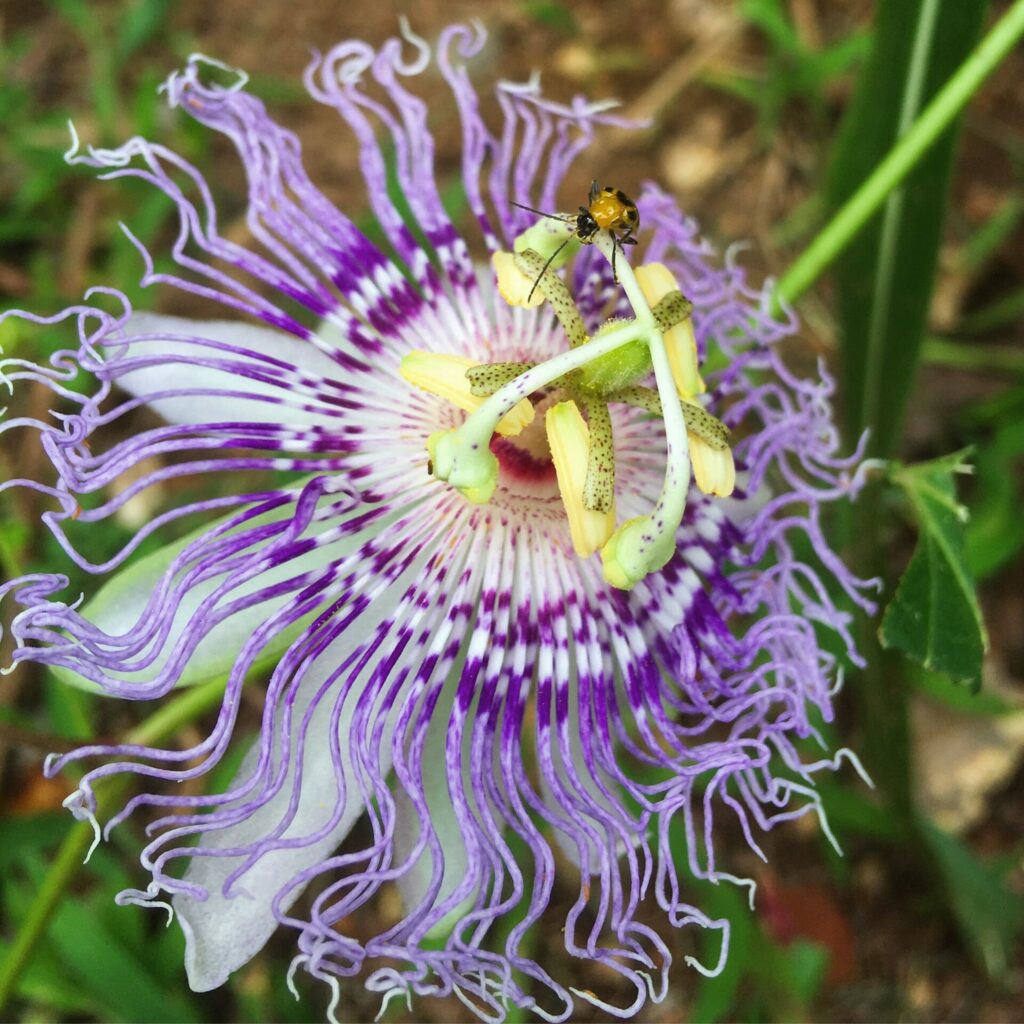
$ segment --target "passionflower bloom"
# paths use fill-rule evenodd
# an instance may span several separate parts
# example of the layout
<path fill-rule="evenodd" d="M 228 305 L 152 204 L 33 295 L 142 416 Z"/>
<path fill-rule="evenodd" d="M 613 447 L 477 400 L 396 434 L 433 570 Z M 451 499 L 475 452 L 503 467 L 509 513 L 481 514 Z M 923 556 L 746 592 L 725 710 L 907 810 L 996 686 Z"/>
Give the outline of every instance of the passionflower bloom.
<path fill-rule="evenodd" d="M 160 189 L 176 207 L 180 225 L 170 261 L 159 267 L 139 242 L 147 283 L 185 290 L 219 312 L 206 321 L 134 312 L 120 293 L 100 288 L 58 316 L 14 315 L 76 338 L 42 366 L 9 357 L 5 378 L 45 385 L 55 397 L 52 417 L 5 422 L 37 434 L 55 473 L 50 481 L 13 480 L 54 499 L 43 518 L 70 560 L 98 581 L 80 597 L 57 572 L 23 576 L 0 590 L 16 606 L 14 666 L 31 661 L 112 698 L 157 703 L 182 686 L 226 677 L 223 701 L 209 736 L 188 749 L 96 744 L 49 761 L 51 775 L 76 760 L 88 768 L 67 805 L 106 833 L 132 813 L 147 821 L 146 883 L 118 900 L 169 909 L 185 932 L 187 977 L 196 991 L 218 987 L 284 926 L 298 942 L 293 965 L 331 984 L 336 1002 L 350 976 L 387 997 L 455 993 L 485 1019 L 501 1019 L 511 1004 L 563 1021 L 579 998 L 623 1017 L 664 996 L 671 961 L 665 930 L 689 925 L 720 932 L 720 956 L 688 965 L 709 974 L 725 963 L 729 925 L 687 902 L 691 878 L 745 884 L 716 859 L 713 838 L 720 815 L 734 816 L 752 849 L 775 823 L 820 810 L 812 779 L 842 756 L 822 751 L 815 723 L 829 720 L 841 669 L 820 638 L 831 631 L 854 653 L 836 593 L 865 606 L 864 588 L 829 549 L 820 525 L 826 504 L 856 492 L 858 456 L 841 457 L 827 379 L 801 380 L 786 369 L 775 346 L 797 323 L 775 319 L 733 258 L 721 261 L 669 196 L 650 183 L 637 192 L 640 246 L 617 252 L 608 232 L 582 247 L 570 221 L 534 215 L 514 203 L 556 212 L 559 186 L 613 122 L 608 105 L 545 101 L 535 82 L 497 86 L 496 125 L 486 120 L 464 64 L 484 46 L 483 32 L 454 26 L 431 49 L 410 33 L 376 49 L 346 41 L 312 63 L 305 81 L 314 99 L 335 108 L 357 144 L 367 193 L 383 241 L 374 243 L 306 177 L 298 139 L 271 119 L 262 103 L 197 56 L 164 85 L 168 102 L 235 145 L 248 182 L 246 245 L 221 234 L 210 186 L 196 168 L 159 144 L 136 137 L 117 150 L 72 150 L 69 160 Z M 461 180 L 471 231 L 461 236 L 441 201 L 424 101 L 414 92 L 415 77 L 432 66 L 446 79 L 462 128 Z M 605 993 L 573 990 L 527 950 L 535 929 L 621 977 Z M 91 531 L 146 491 L 159 500 L 123 549 L 100 561 L 89 558 Z M 353 914 L 394 883 L 402 911 L 371 939 L 348 934 Z M 118 814 L 96 822 L 94 784 L 128 772 L 142 784 Z M 237 752 L 237 771 L 223 792 L 204 791 L 201 780 Z M 244 688 L 259 691 L 259 734 L 241 726 Z M 576 880 L 577 896 L 553 906 L 556 863 Z M 124 418 L 145 404 L 166 422 L 129 433 Z M 670 832 L 686 837 L 685 863 L 670 851 Z M 573 243 L 545 270 L 545 261 L 566 238 Z"/>

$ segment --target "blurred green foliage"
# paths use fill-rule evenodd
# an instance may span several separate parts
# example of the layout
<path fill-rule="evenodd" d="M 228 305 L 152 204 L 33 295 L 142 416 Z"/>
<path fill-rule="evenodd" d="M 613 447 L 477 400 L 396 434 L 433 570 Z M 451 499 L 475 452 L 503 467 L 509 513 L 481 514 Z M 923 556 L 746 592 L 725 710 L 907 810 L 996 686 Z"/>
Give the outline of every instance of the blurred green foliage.
<path fill-rule="evenodd" d="M 767 143 L 777 132 L 790 104 L 797 103 L 809 108 L 817 125 L 824 125 L 829 88 L 859 64 L 867 54 L 870 38 L 867 32 L 855 31 L 831 45 L 818 48 L 805 41 L 795 25 L 785 0 L 742 0 L 739 6 L 741 15 L 761 33 L 767 54 L 764 72 L 755 75 L 736 73 L 709 73 L 704 77 L 708 83 L 742 99 L 756 109 L 761 136 Z"/>
<path fill-rule="evenodd" d="M 133 133 L 152 136 L 164 126 L 164 104 L 156 89 L 166 70 L 131 60 L 165 28 L 172 5 L 168 0 L 143 0 L 137 3 L 99 5 L 80 0 L 54 0 L 55 7 L 77 32 L 88 57 L 83 79 L 87 87 L 72 107 L 44 101 L 15 71 L 36 41 L 30 29 L 0 41 L 0 65 L 14 71 L 0 78 L 0 118 L 8 146 L 0 179 L 0 197 L 5 214 L 0 219 L 0 245 L 24 248 L 26 269 L 32 285 L 32 295 L 39 308 L 56 308 L 80 296 L 82 287 L 116 279 L 132 301 L 146 307 L 145 293 L 136 285 L 138 255 L 114 241 L 120 233 L 114 217 L 102 217 L 96 231 L 95 247 L 84 264 L 85 280 L 68 289 L 61 286 L 67 274 L 65 240 L 76 213 L 83 188 L 96 188 L 89 176 L 65 163 L 64 155 L 71 145 L 70 120 L 89 128 L 81 133 L 85 142 L 100 146 L 115 145 Z M 167 200 L 149 190 L 128 188 L 117 204 L 118 219 L 130 219 L 137 236 L 147 245 L 167 225 L 171 210 Z M 180 119 L 174 119 L 168 141 L 193 159 L 202 156 L 206 137 Z M 186 40 L 170 40 L 172 49 L 187 53 Z"/>

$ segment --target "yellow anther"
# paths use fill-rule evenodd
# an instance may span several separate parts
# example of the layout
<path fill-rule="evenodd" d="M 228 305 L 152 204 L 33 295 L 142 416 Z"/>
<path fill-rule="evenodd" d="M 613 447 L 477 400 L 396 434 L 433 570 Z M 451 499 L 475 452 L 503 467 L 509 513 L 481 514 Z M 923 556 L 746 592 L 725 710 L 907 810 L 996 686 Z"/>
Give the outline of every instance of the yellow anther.
<path fill-rule="evenodd" d="M 733 492 L 736 478 L 735 465 L 731 448 L 716 449 L 707 444 L 702 438 L 692 433 L 688 433 L 689 450 L 692 470 L 695 481 L 702 492 L 722 497 L 728 497 Z"/>
<path fill-rule="evenodd" d="M 481 364 L 477 361 L 457 355 L 430 353 L 416 350 L 403 357 L 399 370 L 403 378 L 416 387 L 443 398 L 469 413 L 475 412 L 486 399 L 472 394 L 465 371 Z M 534 419 L 534 408 L 528 399 L 521 399 L 497 424 L 496 431 L 504 436 L 515 436 Z"/>
<path fill-rule="evenodd" d="M 545 423 L 549 445 L 556 472 L 558 484 L 568 519 L 575 552 L 581 557 L 587 557 L 604 545 L 615 529 L 614 501 L 605 513 L 584 508 L 583 498 L 590 444 L 589 429 L 574 401 L 566 401 L 556 405 L 546 413 Z"/>
<path fill-rule="evenodd" d="M 666 351 L 676 386 L 681 397 L 685 399 L 707 391 L 699 372 L 697 348 L 692 319 L 687 318 L 665 333 L 664 338 Z M 652 307 L 671 292 L 679 290 L 679 286 L 671 272 L 663 263 L 649 263 L 636 268 L 635 275 L 642 291 Z"/>
<path fill-rule="evenodd" d="M 500 295 L 509 305 L 530 308 L 539 306 L 546 300 L 542 289 L 534 287 L 536 282 L 525 274 L 516 266 L 514 253 L 499 251 L 492 254 L 491 261 L 496 277 L 497 285 Z"/>

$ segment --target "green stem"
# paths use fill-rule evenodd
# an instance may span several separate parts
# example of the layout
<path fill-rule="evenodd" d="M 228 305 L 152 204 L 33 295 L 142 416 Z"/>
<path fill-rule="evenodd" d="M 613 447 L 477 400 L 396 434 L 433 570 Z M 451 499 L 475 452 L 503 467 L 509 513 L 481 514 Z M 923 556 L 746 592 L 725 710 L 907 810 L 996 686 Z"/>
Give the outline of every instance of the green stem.
<path fill-rule="evenodd" d="M 78 822 L 69 830 L 31 904 L 0 967 L 0 1014 L 6 1006 L 61 900 L 81 867 L 94 835 L 90 822 Z M 188 690 L 160 709 L 125 736 L 125 743 L 153 745 L 170 737 L 180 728 L 217 704 L 223 694 L 225 681 L 217 680 Z M 97 816 L 103 815 L 124 797 L 131 784 L 131 775 L 123 775 L 97 788 Z"/>
<path fill-rule="evenodd" d="M 773 298 L 773 311 L 778 314 L 784 304 L 792 304 L 806 291 L 882 205 L 927 151 L 948 128 L 987 77 L 1008 54 L 1024 33 L 1024 0 L 1016 0 L 1012 7 L 984 38 L 875 170 L 777 282 Z"/>

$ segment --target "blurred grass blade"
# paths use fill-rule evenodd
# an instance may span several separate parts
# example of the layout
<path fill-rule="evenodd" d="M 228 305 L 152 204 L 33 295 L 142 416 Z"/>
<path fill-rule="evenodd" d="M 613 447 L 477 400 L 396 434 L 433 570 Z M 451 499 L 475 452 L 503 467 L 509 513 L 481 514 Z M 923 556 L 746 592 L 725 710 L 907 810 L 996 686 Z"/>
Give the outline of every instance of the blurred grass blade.
<path fill-rule="evenodd" d="M 950 904 L 962 934 L 977 959 L 992 978 L 1006 980 L 1017 966 L 1017 940 L 1024 930 L 1024 899 L 1006 886 L 995 872 L 977 859 L 970 849 L 954 836 L 940 829 L 930 822 L 921 820 L 921 831 L 948 892 Z"/>
<path fill-rule="evenodd" d="M 980 680 L 982 658 L 989 645 L 974 587 L 964 556 L 964 526 L 968 514 L 956 499 L 954 475 L 971 471 L 963 460 L 964 453 L 957 453 L 914 466 L 898 466 L 892 473 L 892 480 L 905 492 L 919 525 L 919 540 L 910 563 L 883 618 L 879 636 L 884 646 L 897 648 L 928 669 L 946 673 L 954 679 L 972 683 Z"/>
<path fill-rule="evenodd" d="M 870 428 L 874 453 L 890 451 L 913 380 L 934 285 L 956 130 L 950 126 L 903 182 L 889 194 L 881 211 L 854 240 L 837 264 L 842 329 L 847 423 L 851 438 Z M 967 57 L 979 32 L 988 0 L 879 0 L 872 53 L 843 127 L 833 160 L 830 200 L 836 209 L 852 196 L 884 157 L 909 130 L 923 109 Z"/>
<path fill-rule="evenodd" d="M 127 60 L 159 33 L 164 30 L 172 10 L 172 0 L 141 0 L 125 6 L 118 19 L 115 51 L 119 60 Z"/>
<path fill-rule="evenodd" d="M 1013 291 L 1003 298 L 964 319 L 958 329 L 958 333 L 978 334 L 1006 326 L 1024 316 L 1024 287 Z"/>

